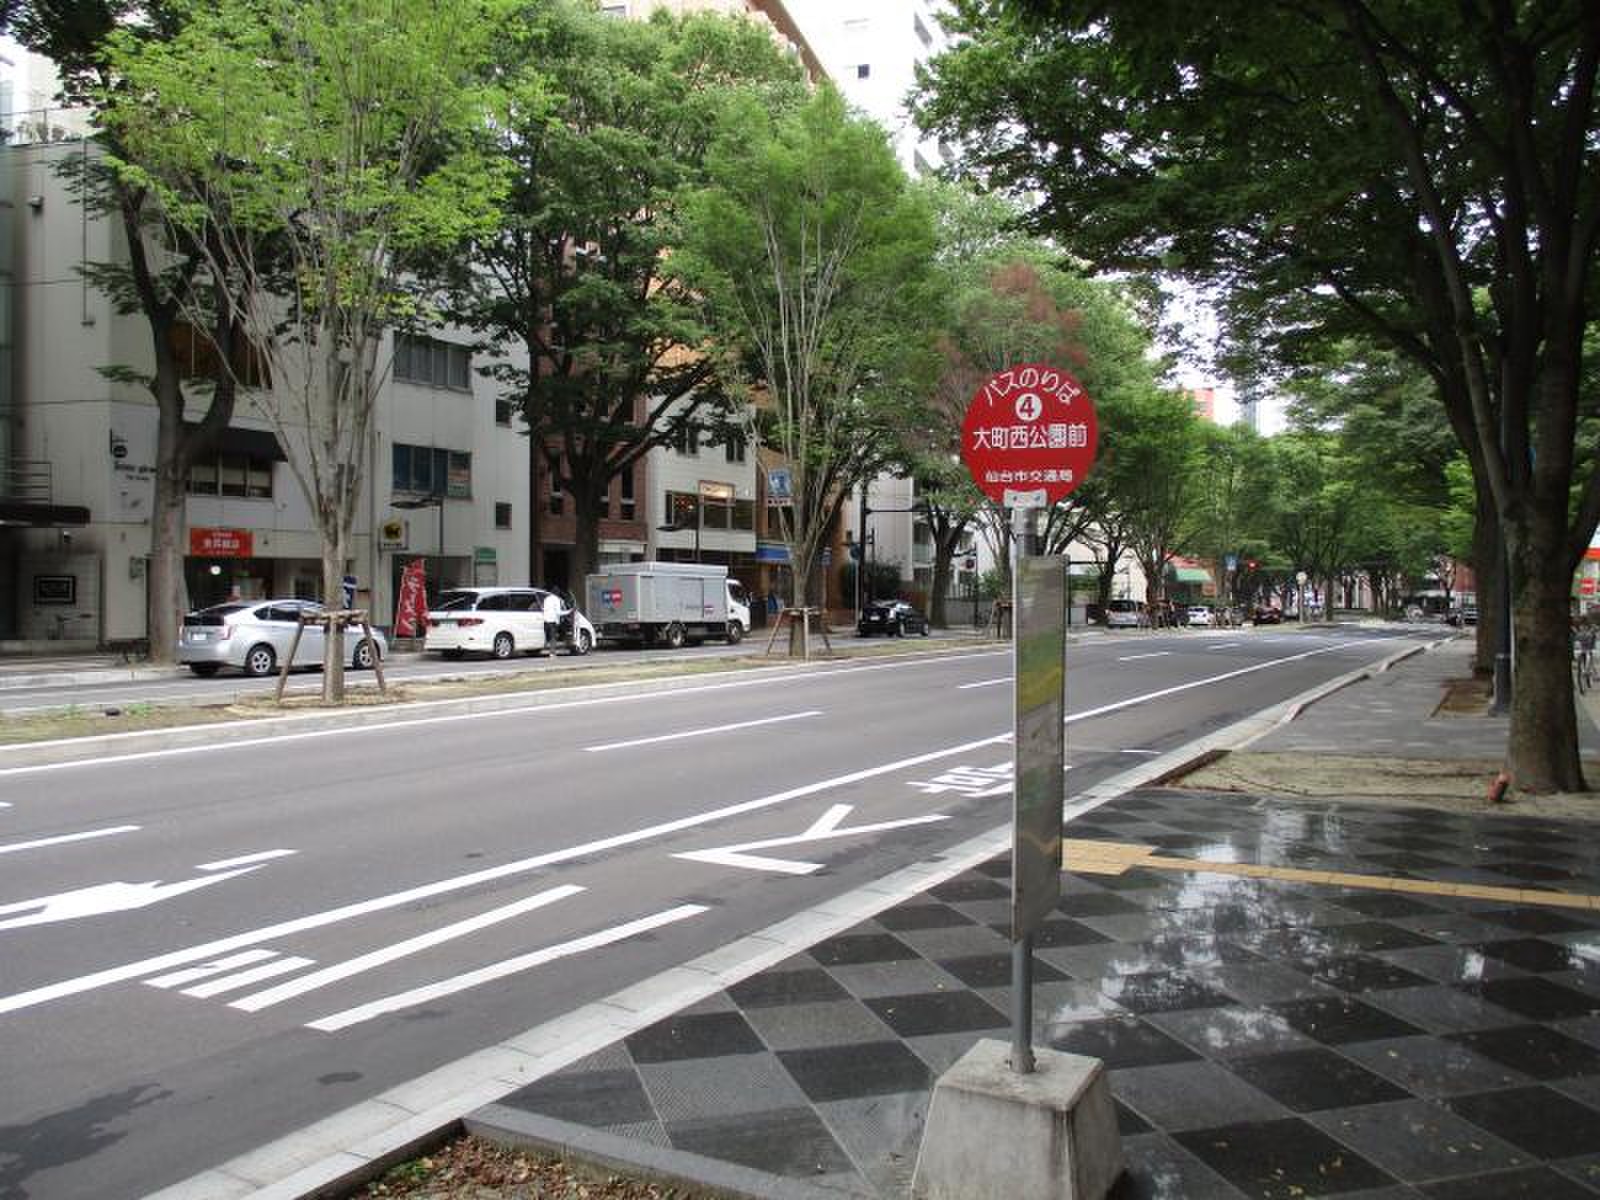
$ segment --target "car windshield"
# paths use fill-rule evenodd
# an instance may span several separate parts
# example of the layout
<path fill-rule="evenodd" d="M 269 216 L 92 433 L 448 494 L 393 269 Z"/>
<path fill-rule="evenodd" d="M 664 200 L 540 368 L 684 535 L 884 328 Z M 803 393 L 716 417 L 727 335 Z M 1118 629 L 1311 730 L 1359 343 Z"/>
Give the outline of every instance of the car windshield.
<path fill-rule="evenodd" d="M 1126 600 L 1113 600 L 1109 606 L 1109 610 L 1113 612 L 1130 612 L 1135 611 L 1135 602 Z"/>
<path fill-rule="evenodd" d="M 433 607 L 434 611 L 470 611 L 475 607 L 478 600 L 478 592 L 453 590 L 441 593 L 438 601 Z"/>

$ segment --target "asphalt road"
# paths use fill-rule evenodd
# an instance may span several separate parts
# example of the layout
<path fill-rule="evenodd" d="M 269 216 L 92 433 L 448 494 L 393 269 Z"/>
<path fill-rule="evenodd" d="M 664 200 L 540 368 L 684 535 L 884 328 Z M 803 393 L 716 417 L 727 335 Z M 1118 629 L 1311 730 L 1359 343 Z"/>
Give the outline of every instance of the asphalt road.
<path fill-rule="evenodd" d="M 781 678 L 741 677 L 676 691 L 466 717 L 416 719 L 275 741 L 0 772 L 0 1197 L 141 1196 L 994 827 L 1009 818 L 1009 652 L 831 665 Z M 1092 640 L 1068 651 L 1069 792 L 1397 649 L 1394 633 L 1230 630 Z"/>
<path fill-rule="evenodd" d="M 96 711 L 109 707 L 229 703 L 237 699 L 269 695 L 277 685 L 277 677 L 250 678 L 232 670 L 205 680 L 180 666 L 155 677 L 49 682 L 10 686 L 0 679 L 0 716 L 15 716 L 74 708 Z M 582 658 L 560 651 L 544 656 L 520 656 L 508 661 L 472 657 L 448 662 L 437 655 L 404 654 L 385 664 L 386 679 L 398 682 L 419 682 L 516 674 L 545 670 L 590 669 L 644 662 L 688 661 L 744 656 L 765 650 L 765 632 L 757 629 L 742 645 L 730 646 L 715 641 L 676 650 L 605 646 Z M 320 671 L 298 669 L 291 673 L 287 688 L 291 695 L 321 692 Z M 359 686 L 372 683 L 371 672 L 350 671 L 346 680 Z M 153 672 L 144 669 L 138 673 L 149 677 Z"/>

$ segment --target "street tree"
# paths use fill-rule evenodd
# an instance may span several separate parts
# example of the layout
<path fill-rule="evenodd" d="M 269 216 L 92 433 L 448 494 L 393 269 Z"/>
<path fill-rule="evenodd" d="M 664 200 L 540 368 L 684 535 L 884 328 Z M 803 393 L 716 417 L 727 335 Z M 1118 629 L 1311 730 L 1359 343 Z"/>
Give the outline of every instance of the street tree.
<path fill-rule="evenodd" d="M 1593 317 L 1600 193 L 1595 104 L 1600 18 L 1587 0 L 1518 5 L 1471 0 L 1451 6 L 1391 0 L 1318 0 L 1266 8 L 1236 0 L 1198 8 L 1171 0 L 1109 8 L 1082 0 L 957 0 L 952 26 L 962 40 L 926 74 L 921 116 L 931 130 L 961 139 L 985 175 L 1044 197 L 1033 218 L 1040 228 L 1071 231 L 1075 248 L 1100 265 L 1158 265 L 1227 290 L 1263 345 L 1282 346 L 1322 326 L 1378 336 L 1427 372 L 1478 481 L 1481 529 L 1497 518 L 1506 549 L 1514 620 L 1516 674 L 1507 761 L 1514 785 L 1536 791 L 1581 789 L 1566 632 L 1571 576 L 1600 518 L 1600 467 L 1577 447 L 1584 339 Z"/>
<path fill-rule="evenodd" d="M 416 317 L 415 267 L 494 220 L 500 174 L 468 137 L 488 118 L 491 98 L 481 76 L 488 46 L 505 11 L 492 0 L 223 0 L 185 8 L 183 26 L 168 40 L 152 42 L 125 28 L 108 39 L 108 61 L 119 85 L 102 96 L 103 118 L 127 153 L 112 159 L 125 182 L 152 193 L 164 218 L 200 248 L 203 271 L 240 298 L 236 315 L 248 344 L 267 366 L 271 386 L 249 393 L 252 406 L 271 423 L 311 511 L 321 544 L 322 596 L 329 608 L 339 610 L 371 443 L 374 402 L 387 369 L 385 330 Z M 336 622 L 328 631 L 323 697 L 343 699 L 343 632 Z"/>
<path fill-rule="evenodd" d="M 739 436 L 742 407 L 737 389 L 728 385 L 731 347 L 711 337 L 700 298 L 683 282 L 668 242 L 680 195 L 705 183 L 705 156 L 736 97 L 778 113 L 798 104 L 804 93 L 799 66 L 754 22 L 710 14 L 674 15 L 658 10 L 646 21 L 615 21 L 574 0 L 531 5 L 496 47 L 496 69 L 512 97 L 507 119 L 482 130 L 482 151 L 504 163 L 512 175 L 500 225 L 468 245 L 455 274 L 451 308 L 500 358 L 494 375 L 526 420 L 531 459 L 571 499 L 576 517 L 575 579 L 597 570 L 600 523 L 614 478 L 630 471 L 652 448 L 670 444 L 690 427 L 720 440 Z M 530 508 L 536 522 L 545 497 L 536 495 Z"/>
<path fill-rule="evenodd" d="M 1247 425 L 1220 426 L 1203 423 L 1200 428 L 1194 501 L 1196 519 L 1188 547 L 1196 554 L 1213 561 L 1222 576 L 1221 592 L 1224 603 L 1235 603 L 1238 566 L 1260 533 L 1271 485 L 1268 448 L 1264 439 Z M 1226 568 L 1230 555 L 1236 565 L 1231 572 Z"/>
<path fill-rule="evenodd" d="M 185 579 L 187 475 L 193 462 L 212 452 L 232 416 L 237 394 L 236 374 L 222 369 L 188 382 L 179 350 L 189 319 L 204 320 L 207 338 L 223 361 L 237 361 L 241 340 L 235 297 L 226 278 L 209 276 L 201 269 L 206 255 L 194 232 L 163 221 L 150 190 L 110 169 L 104 154 L 127 157 L 115 131 L 97 119 L 102 97 L 118 88 L 103 42 L 118 27 L 139 40 L 168 39 L 182 22 L 181 10 L 164 4 L 107 3 L 86 5 L 75 0 L 23 0 L 10 12 L 7 27 L 21 44 L 55 62 L 62 84 L 57 100 L 65 106 L 86 109 L 97 127 L 92 152 L 63 157 L 59 171 L 87 214 L 117 222 L 126 248 L 126 258 L 84 264 L 84 273 L 121 314 L 143 316 L 148 338 L 149 370 L 126 363 L 101 364 L 104 375 L 146 389 L 155 404 L 157 420 L 151 515 L 151 544 L 147 575 L 146 634 L 152 663 L 175 662 L 179 623 L 187 605 Z M 185 421 L 187 405 L 204 398 L 198 421 Z"/>
<path fill-rule="evenodd" d="M 793 112 L 777 113 L 747 103 L 708 157 L 710 183 L 686 200 L 678 249 L 686 279 L 704 295 L 717 337 L 744 349 L 759 393 L 759 437 L 791 474 L 791 504 L 772 509 L 789 552 L 796 604 L 820 603 L 814 571 L 830 529 L 849 491 L 899 459 L 905 430 L 917 414 L 933 375 L 932 331 L 939 329 L 937 293 L 930 285 L 935 236 L 928 206 L 910 187 L 881 127 L 848 111 L 836 90 L 825 85 Z"/>
<path fill-rule="evenodd" d="M 1146 578 L 1146 600 L 1153 613 L 1165 598 L 1165 571 L 1171 561 L 1192 539 L 1197 523 L 1202 446 L 1198 419 L 1189 397 L 1176 390 L 1154 387 L 1123 397 L 1110 433 L 1103 442 L 1097 473 L 1103 474 L 1112 529 L 1136 557 Z"/>

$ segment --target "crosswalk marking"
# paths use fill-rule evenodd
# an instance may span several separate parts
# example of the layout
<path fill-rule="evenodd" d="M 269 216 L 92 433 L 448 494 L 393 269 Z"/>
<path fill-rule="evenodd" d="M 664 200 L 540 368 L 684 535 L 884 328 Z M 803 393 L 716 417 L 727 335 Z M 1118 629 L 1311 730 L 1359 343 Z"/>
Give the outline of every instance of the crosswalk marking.
<path fill-rule="evenodd" d="M 295 956 L 287 956 L 204 984 L 183 990 L 183 995 L 199 998 L 208 998 L 241 988 L 266 979 L 289 973 L 314 963 L 312 959 Z"/>
<path fill-rule="evenodd" d="M 163 989 L 176 987 L 278 956 L 276 951 L 265 949 L 254 949 L 220 959 L 191 968 L 156 977 L 145 981 L 148 985 Z"/>

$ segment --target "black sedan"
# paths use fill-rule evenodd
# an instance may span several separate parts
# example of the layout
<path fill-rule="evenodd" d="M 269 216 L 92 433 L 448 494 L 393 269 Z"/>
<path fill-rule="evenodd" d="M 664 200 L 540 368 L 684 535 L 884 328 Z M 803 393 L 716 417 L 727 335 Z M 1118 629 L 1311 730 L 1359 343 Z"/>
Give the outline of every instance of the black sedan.
<path fill-rule="evenodd" d="M 858 636 L 864 637 L 879 634 L 902 637 L 914 632 L 928 637 L 930 628 L 927 618 L 911 605 L 902 601 L 875 601 L 866 605 L 858 622 Z"/>

